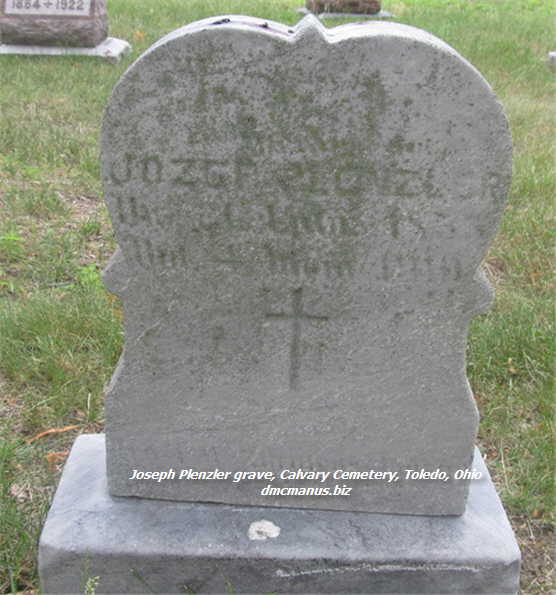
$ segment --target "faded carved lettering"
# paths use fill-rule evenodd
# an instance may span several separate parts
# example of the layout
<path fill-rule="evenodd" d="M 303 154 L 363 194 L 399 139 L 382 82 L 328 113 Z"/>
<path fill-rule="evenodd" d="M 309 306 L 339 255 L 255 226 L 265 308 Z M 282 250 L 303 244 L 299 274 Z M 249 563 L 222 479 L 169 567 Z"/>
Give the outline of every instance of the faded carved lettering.
<path fill-rule="evenodd" d="M 130 181 L 132 177 L 132 165 L 134 160 L 134 156 L 130 154 L 126 154 L 122 162 L 117 163 L 113 162 L 110 166 L 110 177 L 113 183 L 117 185 L 121 185 L 126 183 Z"/>
<path fill-rule="evenodd" d="M 142 177 L 144 182 L 149 184 L 160 183 L 162 179 L 162 163 L 160 159 L 156 154 L 151 156 L 147 157 L 143 160 L 142 169 Z"/>

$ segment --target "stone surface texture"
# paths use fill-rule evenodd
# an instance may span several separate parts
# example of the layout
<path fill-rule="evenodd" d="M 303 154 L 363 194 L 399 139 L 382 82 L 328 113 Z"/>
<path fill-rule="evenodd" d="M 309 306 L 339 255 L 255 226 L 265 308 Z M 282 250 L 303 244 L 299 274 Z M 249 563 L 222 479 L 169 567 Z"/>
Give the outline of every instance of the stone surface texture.
<path fill-rule="evenodd" d="M 466 514 L 459 517 L 427 517 L 181 503 L 129 498 L 113 498 L 108 494 L 104 461 L 104 440 L 102 435 L 80 436 L 71 453 L 41 537 L 39 553 L 42 593 L 80 593 L 87 577 L 101 577 L 95 593 L 226 593 L 232 584 L 236 593 L 517 593 L 520 555 L 509 523 L 478 451 L 473 465 L 485 473 L 483 480 L 472 482 Z"/>
<path fill-rule="evenodd" d="M 91 48 L 77 47 L 41 46 L 0 44 L 0 55 L 16 55 L 39 56 L 86 56 L 100 58 L 112 63 L 118 63 L 123 57 L 131 52 L 131 46 L 127 41 L 116 38 L 109 37 L 96 46 Z"/>
<path fill-rule="evenodd" d="M 441 40 L 413 27 L 383 22 L 356 23 L 327 30 L 310 14 L 294 28 L 250 17 L 216 17 L 189 25 L 161 39 L 131 66 L 115 88 L 106 111 L 103 128 L 102 167 L 105 192 L 119 247 L 106 270 L 106 286 L 124 301 L 126 346 L 107 393 L 108 484 L 112 494 L 184 501 L 411 514 L 463 514 L 469 481 L 452 479 L 455 471 L 471 465 L 478 415 L 464 370 L 468 321 L 489 306 L 493 295 L 480 266 L 501 217 L 511 176 L 511 143 L 506 118 L 490 87 L 476 69 Z M 133 472 L 191 467 L 197 470 L 365 470 L 441 469 L 449 475 L 449 481 L 351 482 L 351 497 L 262 496 L 266 482 L 144 481 L 129 479 Z M 275 488 L 295 485 L 278 479 Z"/>
<path fill-rule="evenodd" d="M 316 14 L 328 12 L 335 13 L 373 14 L 378 13 L 381 9 L 381 4 L 380 0 L 307 0 L 306 5 L 307 9 Z"/>
<path fill-rule="evenodd" d="M 7 15 L 0 12 L 0 43 L 5 44 L 16 45 L 94 47 L 98 45 L 107 38 L 109 30 L 106 0 L 93 0 L 92 13 L 90 17 L 74 16 L 46 16 L 24 15 Z"/>

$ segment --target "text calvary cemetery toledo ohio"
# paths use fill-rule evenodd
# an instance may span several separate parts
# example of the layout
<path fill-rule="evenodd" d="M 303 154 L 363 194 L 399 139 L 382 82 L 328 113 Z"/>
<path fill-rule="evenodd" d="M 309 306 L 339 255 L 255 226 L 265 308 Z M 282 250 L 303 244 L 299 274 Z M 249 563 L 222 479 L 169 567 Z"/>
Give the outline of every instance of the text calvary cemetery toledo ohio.
<path fill-rule="evenodd" d="M 225 592 L 229 584 L 238 592 L 323 593 L 488 593 L 517 592 L 520 554 L 505 514 L 475 443 L 479 415 L 464 371 L 468 322 L 491 304 L 493 294 L 480 266 L 504 210 L 511 172 L 511 140 L 502 107 L 479 72 L 446 43 L 424 31 L 392 22 L 364 22 L 327 29 L 311 14 L 294 27 L 250 17 L 214 17 L 187 25 L 159 40 L 128 69 L 114 89 L 104 116 L 101 158 L 105 194 L 119 247 L 105 271 L 105 285 L 124 302 L 125 349 L 107 391 L 106 434 L 81 435 L 73 447 L 40 541 L 41 582 L 46 593 L 76 592 L 84 573 L 98 577 L 97 592 L 181 592 Z"/>

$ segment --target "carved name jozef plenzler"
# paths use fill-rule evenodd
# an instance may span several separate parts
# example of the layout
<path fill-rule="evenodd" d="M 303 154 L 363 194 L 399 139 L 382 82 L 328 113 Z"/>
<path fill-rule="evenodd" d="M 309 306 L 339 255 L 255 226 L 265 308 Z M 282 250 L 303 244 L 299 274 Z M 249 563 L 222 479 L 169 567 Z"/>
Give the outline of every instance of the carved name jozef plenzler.
<path fill-rule="evenodd" d="M 51 16 L 90 17 L 95 0 L 4 0 L 3 7 L 3 13 L 7 16 L 33 16 L 46 17 Z"/>
<path fill-rule="evenodd" d="M 263 176 L 258 188 L 272 187 L 272 192 L 260 197 L 259 206 L 246 206 L 239 198 L 244 190 L 243 179 L 266 175 L 239 156 L 228 160 L 182 156 L 163 157 L 156 154 L 136 155 L 127 153 L 111 164 L 110 179 L 113 185 L 114 214 L 118 223 L 121 241 L 130 243 L 137 265 L 146 268 L 191 266 L 189 238 L 210 237 L 210 257 L 213 263 L 234 267 L 249 266 L 245 256 L 262 259 L 270 272 L 290 275 L 299 280 L 319 278 L 339 279 L 354 272 L 356 264 L 356 243 L 359 236 L 363 208 L 362 189 L 369 193 L 376 183 L 371 172 L 355 165 L 343 164 L 341 168 L 330 167 L 325 159 L 315 163 L 287 158 L 268 170 L 275 176 L 271 187 Z M 396 244 L 377 249 L 376 254 L 367 255 L 378 279 L 388 282 L 425 276 L 431 284 L 440 277 L 460 281 L 464 273 L 459 257 L 439 254 L 427 240 L 427 230 L 421 225 L 418 215 L 400 211 L 399 204 L 366 213 L 367 223 L 393 240 L 399 239 L 404 230 L 413 234 L 418 248 L 402 254 L 396 250 Z M 148 203 L 125 189 L 129 185 L 141 184 L 153 196 Z M 203 192 L 214 197 L 210 208 L 195 208 L 186 212 L 187 205 L 194 204 Z M 171 246 L 157 244 L 167 235 L 184 238 Z M 309 250 L 306 240 L 316 240 L 317 249 Z M 253 249 L 247 252 L 242 249 L 247 241 Z M 144 223 L 150 233 L 138 229 Z"/>
<path fill-rule="evenodd" d="M 353 262 L 347 249 L 336 258 L 333 249 L 336 242 L 344 246 L 356 238 L 358 231 L 347 211 L 334 205 L 334 196 L 346 197 L 346 171 L 316 185 L 311 178 L 300 184 L 303 173 L 322 167 L 321 162 L 309 163 L 296 160 L 285 160 L 276 167 L 277 180 L 272 191 L 261 197 L 260 206 L 246 206 L 239 198 L 244 190 L 242 180 L 248 175 L 252 179 L 261 174 L 240 156 L 229 160 L 206 159 L 181 156 L 163 158 L 158 155 L 136 156 L 128 153 L 110 167 L 110 178 L 115 188 L 113 194 L 116 218 L 122 239 L 132 243 L 140 266 L 190 265 L 186 234 L 206 234 L 210 239 L 212 262 L 231 265 L 240 264 L 239 255 L 248 235 L 264 233 L 264 241 L 257 243 L 254 257 L 265 259 L 270 270 L 311 277 L 319 274 L 339 276 L 352 272 Z M 184 237 L 184 244 L 170 248 L 153 246 L 152 242 L 133 232 L 142 223 L 165 230 L 172 229 L 177 232 L 171 236 Z M 291 239 L 302 241 L 308 237 L 320 239 L 331 247 L 324 256 L 305 250 L 292 250 Z M 126 192 L 125 185 L 131 182 L 159 192 L 149 205 Z M 194 204 L 201 192 L 216 197 L 211 208 L 201 208 L 185 213 L 188 204 Z M 261 179 L 260 188 L 268 187 L 266 180 Z M 300 175 L 292 179 L 292 170 Z"/>

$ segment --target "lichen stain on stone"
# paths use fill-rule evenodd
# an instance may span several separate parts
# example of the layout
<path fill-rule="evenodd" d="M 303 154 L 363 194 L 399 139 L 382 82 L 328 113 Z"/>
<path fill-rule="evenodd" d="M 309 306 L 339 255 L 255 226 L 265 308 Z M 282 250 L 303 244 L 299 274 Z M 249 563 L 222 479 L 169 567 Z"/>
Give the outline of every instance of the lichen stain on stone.
<path fill-rule="evenodd" d="M 176 83 L 175 79 L 173 75 L 170 71 L 165 71 L 158 77 L 157 81 L 157 85 L 161 88 L 167 90 L 172 90 L 176 88 Z"/>
<path fill-rule="evenodd" d="M 366 98 L 370 106 L 365 115 L 370 134 L 373 135 L 378 134 L 377 125 L 379 118 L 383 116 L 388 104 L 386 91 L 379 70 L 373 72 L 370 76 L 362 80 L 361 85 L 366 90 Z"/>
<path fill-rule="evenodd" d="M 394 155 L 399 154 L 405 151 L 409 152 L 413 152 L 415 148 L 414 142 L 408 141 L 404 141 L 404 136 L 401 134 L 396 134 L 387 144 L 387 153 L 390 155 Z"/>
<path fill-rule="evenodd" d="M 425 82 L 425 87 L 431 88 L 437 83 L 439 68 L 439 64 L 436 60 L 432 62 L 430 72 Z"/>

